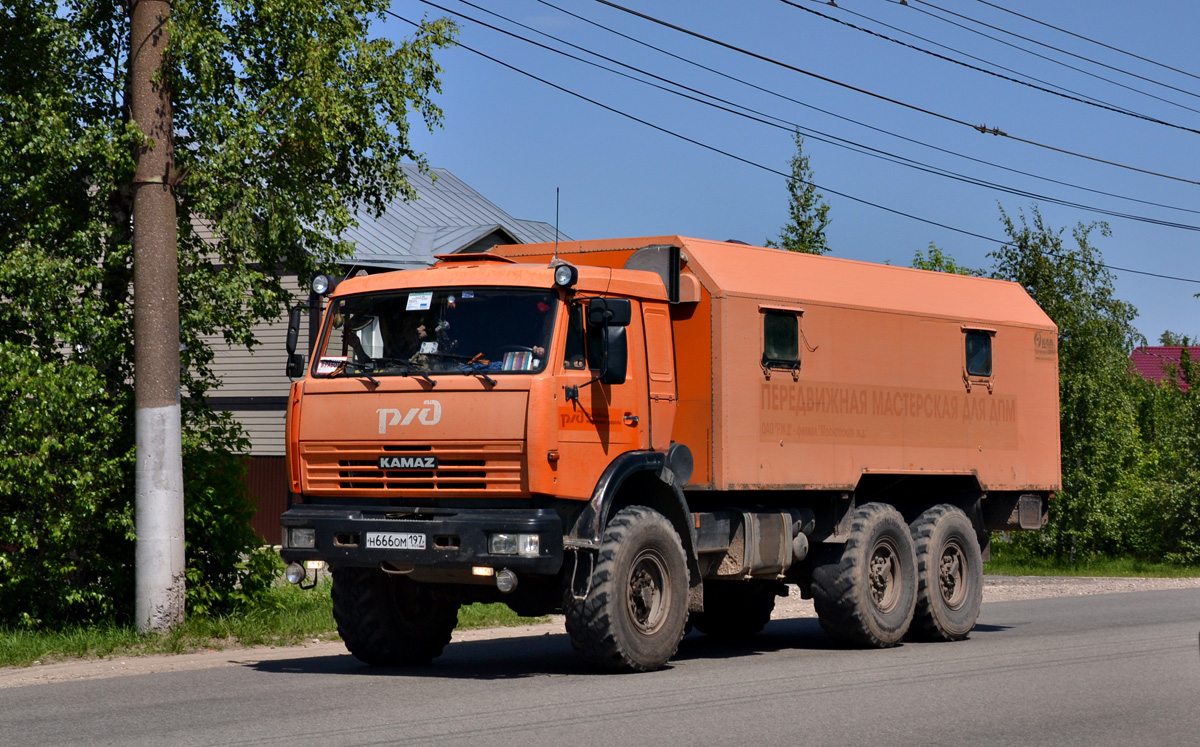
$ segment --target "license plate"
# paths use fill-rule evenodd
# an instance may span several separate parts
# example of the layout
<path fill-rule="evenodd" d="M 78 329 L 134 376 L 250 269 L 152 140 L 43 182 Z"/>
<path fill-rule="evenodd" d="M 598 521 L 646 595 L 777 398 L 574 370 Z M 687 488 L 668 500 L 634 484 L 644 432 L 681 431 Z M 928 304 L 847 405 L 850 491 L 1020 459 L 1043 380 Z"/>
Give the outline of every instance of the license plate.
<path fill-rule="evenodd" d="M 370 549 L 411 550 L 424 550 L 426 546 L 426 535 L 419 533 L 369 532 L 365 534 L 365 548 Z"/>

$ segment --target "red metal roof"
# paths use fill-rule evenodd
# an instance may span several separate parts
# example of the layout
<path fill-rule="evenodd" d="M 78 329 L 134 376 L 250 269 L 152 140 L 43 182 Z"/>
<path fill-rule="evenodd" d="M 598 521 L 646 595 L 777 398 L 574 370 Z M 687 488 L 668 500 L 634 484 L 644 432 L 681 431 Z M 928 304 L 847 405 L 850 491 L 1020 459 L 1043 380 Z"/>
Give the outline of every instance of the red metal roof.
<path fill-rule="evenodd" d="M 1134 350 L 1130 357 L 1131 368 L 1148 380 L 1157 383 L 1164 381 L 1168 375 L 1167 369 L 1169 364 L 1182 390 L 1187 392 L 1188 386 L 1179 375 L 1182 346 L 1143 346 Z M 1200 346 L 1192 346 L 1187 348 L 1192 362 L 1200 363 Z"/>

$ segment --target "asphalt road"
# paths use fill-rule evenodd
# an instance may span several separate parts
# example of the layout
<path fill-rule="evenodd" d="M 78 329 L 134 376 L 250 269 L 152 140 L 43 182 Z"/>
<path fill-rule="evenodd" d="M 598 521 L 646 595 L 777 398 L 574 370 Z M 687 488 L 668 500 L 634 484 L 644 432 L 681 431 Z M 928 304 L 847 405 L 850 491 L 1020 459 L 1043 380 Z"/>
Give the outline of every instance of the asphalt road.
<path fill-rule="evenodd" d="M 290 658 L 244 665 L 0 689 L 0 745 L 388 745 L 392 744 L 541 745 L 884 745 L 1196 745 L 1200 736 L 1200 589 L 986 603 L 977 629 L 968 641 L 951 644 L 906 644 L 891 650 L 863 651 L 832 648 L 812 618 L 773 621 L 751 647 L 720 647 L 693 632 L 667 670 L 641 675 L 596 675 L 579 665 L 563 634 L 455 643 L 432 666 L 408 671 L 368 669 L 347 655 Z"/>

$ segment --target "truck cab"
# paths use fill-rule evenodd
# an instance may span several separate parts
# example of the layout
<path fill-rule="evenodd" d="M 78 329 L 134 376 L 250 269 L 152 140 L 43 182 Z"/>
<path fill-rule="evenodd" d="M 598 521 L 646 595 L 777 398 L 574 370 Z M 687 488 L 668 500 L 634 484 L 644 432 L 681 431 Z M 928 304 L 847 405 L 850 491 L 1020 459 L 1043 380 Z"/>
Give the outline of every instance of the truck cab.
<path fill-rule="evenodd" d="M 527 265 L 489 255 L 454 256 L 428 270 L 346 279 L 329 293 L 317 345 L 290 395 L 287 422 L 290 507 L 283 517 L 283 560 L 298 565 L 320 561 L 331 565 L 339 599 L 339 628 L 359 657 L 378 663 L 422 660 L 441 648 L 431 642 L 399 656 L 364 632 L 357 643 L 348 611 L 379 588 L 406 587 L 443 609 L 474 601 L 505 601 L 523 614 L 544 614 L 562 608 L 564 564 L 570 550 L 598 545 L 595 494 L 605 472 L 633 454 L 638 467 L 665 465 L 670 446 L 675 395 L 673 348 L 664 285 L 652 272 L 567 265 Z"/>

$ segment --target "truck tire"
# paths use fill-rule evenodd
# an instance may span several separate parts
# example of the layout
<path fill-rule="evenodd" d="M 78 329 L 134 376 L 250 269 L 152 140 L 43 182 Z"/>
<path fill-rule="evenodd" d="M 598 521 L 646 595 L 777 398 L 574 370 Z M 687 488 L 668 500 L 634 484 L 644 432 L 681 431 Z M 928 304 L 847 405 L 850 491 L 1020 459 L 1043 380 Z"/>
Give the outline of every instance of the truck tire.
<path fill-rule="evenodd" d="M 951 641 L 965 639 L 976 624 L 982 601 L 982 557 L 976 533 L 970 521 L 961 509 L 943 503 L 926 510 L 910 525 L 916 553 L 918 586 L 915 615 L 910 635 L 920 640 Z"/>
<path fill-rule="evenodd" d="M 775 604 L 779 583 L 771 581 L 728 581 L 704 581 L 704 611 L 691 613 L 690 622 L 696 629 L 713 638 L 725 641 L 734 641 L 747 639 L 760 632 L 770 620 Z"/>
<path fill-rule="evenodd" d="M 417 583 L 402 577 L 389 576 L 380 570 L 369 568 L 335 567 L 331 569 L 333 581 L 332 596 L 334 616 L 339 633 L 351 654 L 370 666 L 411 666 L 425 664 L 441 654 L 457 624 L 458 603 L 434 599 Z"/>
<path fill-rule="evenodd" d="M 662 667 L 676 652 L 687 621 L 688 572 L 682 543 L 670 522 L 655 510 L 633 505 L 618 512 L 605 527 L 586 598 L 577 599 L 568 586 L 564 596 L 564 612 L 567 632 L 573 647 L 584 661 L 598 668 L 613 671 L 651 671 Z"/>
<path fill-rule="evenodd" d="M 896 508 L 880 503 L 868 503 L 859 507 L 853 515 L 850 534 L 840 553 L 830 547 L 824 550 L 824 562 L 817 562 L 812 571 L 812 596 L 820 624 L 830 638 L 850 644 L 880 648 L 893 646 L 904 637 L 914 616 L 917 584 L 916 560 L 909 528 Z"/>

